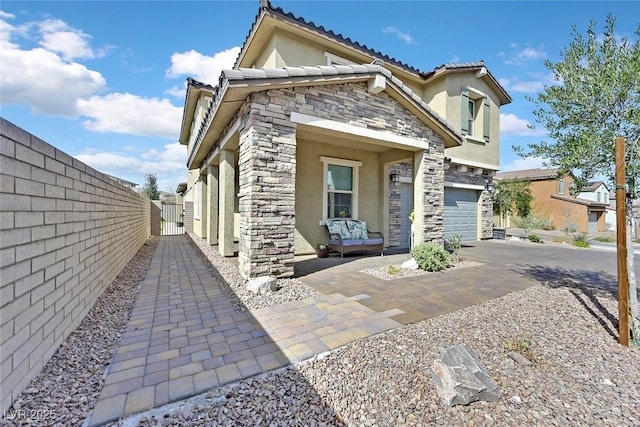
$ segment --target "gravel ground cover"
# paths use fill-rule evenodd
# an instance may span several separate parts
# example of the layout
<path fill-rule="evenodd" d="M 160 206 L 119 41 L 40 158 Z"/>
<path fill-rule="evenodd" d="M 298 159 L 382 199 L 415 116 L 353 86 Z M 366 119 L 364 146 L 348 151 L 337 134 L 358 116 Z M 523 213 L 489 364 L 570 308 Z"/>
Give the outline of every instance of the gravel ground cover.
<path fill-rule="evenodd" d="M 198 398 L 121 422 L 124 426 L 197 425 L 317 425 L 384 426 L 412 425 L 474 426 L 485 425 L 508 426 L 640 426 L 640 350 L 619 346 L 615 337 L 616 326 L 611 319 L 617 311 L 617 303 L 612 297 L 567 281 L 537 286 L 449 314 L 400 328 L 355 342 L 324 356 L 287 368 L 216 389 Z M 470 346 L 500 386 L 504 396 L 497 402 L 479 402 L 466 406 L 447 407 L 440 402 L 430 378 L 429 369 L 440 348 L 459 343 Z"/>
<path fill-rule="evenodd" d="M 358 341 L 308 361 L 212 390 L 204 395 L 110 424 L 128 426 L 185 426 L 324 425 L 373 426 L 423 425 L 470 426 L 476 425 L 541 426 L 587 425 L 592 426 L 640 426 L 640 350 L 622 347 L 617 342 L 617 302 L 614 297 L 588 284 L 559 279 L 484 303 Z M 24 421 L 21 425 L 82 425 L 102 387 L 103 375 L 135 300 L 136 286 L 144 276 L 157 241 L 150 240 L 112 284 L 77 330 L 72 333 L 42 372 L 16 401 L 13 409 L 48 409 L 56 413 L 56 418 L 37 422 Z M 464 343 L 473 350 L 501 387 L 504 396 L 497 402 L 482 402 L 450 408 L 440 402 L 430 378 L 429 368 L 441 347 Z M 295 279 L 280 281 L 281 290 L 265 298 L 249 295 L 235 268 L 210 247 L 206 257 L 226 281 L 230 297 L 235 299 L 239 311 L 313 296 L 316 292 Z M 15 425 L 5 418 L 0 425 Z"/>
<path fill-rule="evenodd" d="M 318 291 L 296 279 L 277 279 L 278 290 L 261 295 L 255 295 L 246 289 L 246 280 L 242 278 L 237 268 L 218 252 L 217 248 L 208 244 L 205 240 L 200 238 L 194 234 L 187 233 L 193 245 L 199 249 L 204 259 L 210 266 L 213 274 L 221 278 L 220 286 L 237 311 L 251 310 L 304 299 L 310 297 L 321 295 Z"/>
<path fill-rule="evenodd" d="M 45 366 L 41 372 L 15 400 L 12 408 L 5 412 L 0 420 L 0 426 L 20 425 L 39 426 L 80 426 L 93 407 L 97 398 L 103 387 L 105 370 L 113 355 L 120 337 L 125 328 L 137 294 L 137 285 L 144 278 L 158 242 L 158 237 L 151 237 L 143 246 L 98 299 L 88 314 L 75 331 L 70 334 Z M 14 416 L 22 418 L 22 414 L 34 416 L 18 420 Z"/>

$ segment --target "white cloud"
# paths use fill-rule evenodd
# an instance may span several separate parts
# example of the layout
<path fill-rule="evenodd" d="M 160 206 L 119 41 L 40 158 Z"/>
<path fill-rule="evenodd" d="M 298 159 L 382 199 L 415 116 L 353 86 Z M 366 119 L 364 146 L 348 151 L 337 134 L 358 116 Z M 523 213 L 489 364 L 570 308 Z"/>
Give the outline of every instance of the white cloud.
<path fill-rule="evenodd" d="M 6 49 L 0 49 L 0 74 L 2 78 L 1 87 L 3 104 L 26 104 L 36 113 L 40 114 L 73 117 L 77 115 L 76 103 L 77 99 L 87 97 L 99 92 L 106 86 L 106 82 L 100 73 L 90 70 L 82 64 L 63 62 L 57 55 L 42 48 L 37 48 L 32 50 Z"/>
<path fill-rule="evenodd" d="M 181 100 L 184 100 L 186 96 L 186 85 L 185 83 L 182 87 L 176 86 L 174 86 L 164 91 L 165 94 L 170 95 Z"/>
<path fill-rule="evenodd" d="M 393 26 L 387 26 L 381 31 L 385 34 L 393 34 L 399 39 L 410 45 L 415 44 L 415 40 L 408 30 L 405 32 L 402 31 Z"/>
<path fill-rule="evenodd" d="M 177 139 L 182 115 L 182 108 L 173 106 L 168 99 L 144 98 L 127 93 L 114 93 L 104 96 L 94 96 L 86 100 L 78 100 L 78 110 L 81 114 L 92 118 L 82 123 L 87 129 L 98 132 L 112 132 L 148 136 L 155 136 L 170 139 Z"/>
<path fill-rule="evenodd" d="M 522 170 L 531 169 L 542 168 L 546 168 L 545 161 L 543 158 L 535 157 L 531 157 L 527 158 L 518 158 L 507 164 L 501 167 L 501 171 L 507 172 L 508 171 Z"/>
<path fill-rule="evenodd" d="M 514 43 L 509 46 L 511 50 L 509 53 L 499 52 L 498 55 L 504 58 L 504 63 L 511 65 L 523 65 L 535 61 L 544 59 L 547 57 L 543 44 L 536 48 L 529 46 L 523 47 Z"/>
<path fill-rule="evenodd" d="M 528 136 L 546 135 L 546 131 L 542 129 L 532 129 L 531 124 L 528 120 L 520 118 L 514 114 L 500 114 L 500 130 L 501 134 L 505 135 Z"/>
<path fill-rule="evenodd" d="M 510 79 L 506 79 L 504 78 L 499 80 L 500 84 L 509 91 L 523 93 L 537 93 L 543 90 L 545 86 L 553 85 L 558 83 L 555 79 L 553 73 L 528 73 L 529 80 L 521 80 L 517 77 Z"/>
<path fill-rule="evenodd" d="M 178 183 L 186 181 L 186 164 L 187 158 L 186 147 L 178 143 L 165 144 L 161 150 L 151 149 L 136 157 L 128 153 L 98 151 L 94 149 L 87 149 L 74 157 L 86 164 L 101 172 L 135 182 L 140 187 L 144 186 L 146 173 L 151 173 L 156 175 L 158 179 L 158 188 L 162 191 L 174 192 Z"/>
<path fill-rule="evenodd" d="M 234 47 L 232 48 L 218 52 L 212 56 L 206 56 L 194 50 L 181 53 L 174 53 L 171 58 L 172 65 L 166 72 L 167 77 L 173 78 L 178 77 L 183 75 L 187 75 L 199 81 L 213 86 L 217 85 L 222 70 L 232 68 L 237 58 L 240 51 L 240 47 Z"/>
<path fill-rule="evenodd" d="M 77 115 L 76 103 L 77 99 L 91 96 L 103 90 L 107 83 L 100 73 L 90 70 L 82 64 L 65 61 L 56 53 L 43 48 L 24 50 L 12 41 L 13 36 L 24 36 L 28 28 L 39 27 L 33 23 L 18 27 L 13 26 L 4 19 L 12 19 L 12 15 L 4 14 L 0 17 L 0 65 L 2 104 L 27 104 L 33 112 L 40 114 L 73 117 Z M 48 34 L 53 36 L 53 29 L 65 27 L 60 21 L 45 21 Z M 83 48 L 78 43 L 66 51 L 65 55 L 80 54 Z M 54 45 L 62 40 L 57 39 L 40 43 Z"/>
<path fill-rule="evenodd" d="M 79 30 L 69 27 L 65 22 L 55 19 L 50 19 L 37 23 L 40 33 L 41 39 L 39 43 L 42 47 L 49 51 L 59 53 L 65 61 L 71 61 L 75 59 L 90 59 L 96 56 L 90 45 L 90 36 Z"/>

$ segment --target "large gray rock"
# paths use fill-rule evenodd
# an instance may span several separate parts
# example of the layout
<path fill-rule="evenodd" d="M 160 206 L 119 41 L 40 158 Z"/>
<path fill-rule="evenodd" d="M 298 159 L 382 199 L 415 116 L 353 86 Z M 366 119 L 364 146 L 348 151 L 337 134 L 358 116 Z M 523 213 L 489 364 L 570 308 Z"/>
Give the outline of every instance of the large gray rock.
<path fill-rule="evenodd" d="M 277 278 L 270 276 L 260 276 L 262 277 L 251 278 L 247 283 L 247 289 L 254 294 L 258 294 L 263 295 L 270 291 L 277 291 Z"/>
<path fill-rule="evenodd" d="M 497 401 L 501 396 L 501 390 L 474 353 L 463 345 L 456 345 L 441 350 L 439 358 L 434 361 L 431 367 L 432 380 L 436 387 L 438 394 L 448 406 L 467 405 L 476 401 Z"/>

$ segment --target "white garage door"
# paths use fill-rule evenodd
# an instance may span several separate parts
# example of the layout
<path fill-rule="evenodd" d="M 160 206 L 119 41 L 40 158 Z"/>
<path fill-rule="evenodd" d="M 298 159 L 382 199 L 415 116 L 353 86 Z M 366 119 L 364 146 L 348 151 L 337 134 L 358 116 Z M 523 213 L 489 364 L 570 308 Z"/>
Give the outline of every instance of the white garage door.
<path fill-rule="evenodd" d="M 444 233 L 445 239 L 449 239 L 453 235 L 457 234 L 461 235 L 463 241 L 470 241 L 477 240 L 478 191 L 476 190 L 446 187 L 444 193 Z"/>

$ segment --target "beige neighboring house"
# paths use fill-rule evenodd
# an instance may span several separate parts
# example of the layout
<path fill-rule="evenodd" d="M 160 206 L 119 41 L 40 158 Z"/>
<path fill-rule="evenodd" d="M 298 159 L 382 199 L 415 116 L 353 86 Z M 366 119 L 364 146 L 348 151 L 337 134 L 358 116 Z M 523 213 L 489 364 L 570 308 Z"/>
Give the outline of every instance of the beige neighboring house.
<path fill-rule="evenodd" d="M 499 167 L 499 108 L 512 100 L 483 62 L 441 65 L 430 71 L 421 71 L 263 1 L 233 68 L 223 71 L 218 82 L 198 82 L 189 78 L 179 142 L 188 147 L 186 200 L 193 202 L 193 231 L 229 257 L 237 253 L 240 272 L 245 278 L 266 275 L 282 277 L 293 275 L 294 255 L 314 253 L 315 244 L 329 240 L 324 226 L 328 218 L 343 217 L 365 221 L 371 231 L 383 231 L 386 247 L 409 247 L 409 214 L 414 211 L 414 242 L 430 241 L 441 244 L 448 235 L 461 234 L 466 241 L 492 237 L 492 199 L 486 187 Z"/>

